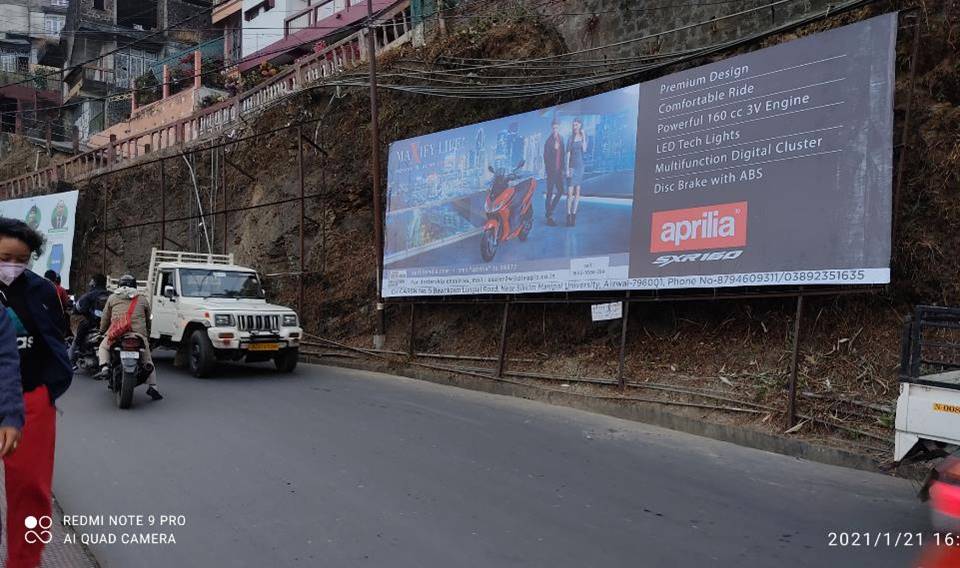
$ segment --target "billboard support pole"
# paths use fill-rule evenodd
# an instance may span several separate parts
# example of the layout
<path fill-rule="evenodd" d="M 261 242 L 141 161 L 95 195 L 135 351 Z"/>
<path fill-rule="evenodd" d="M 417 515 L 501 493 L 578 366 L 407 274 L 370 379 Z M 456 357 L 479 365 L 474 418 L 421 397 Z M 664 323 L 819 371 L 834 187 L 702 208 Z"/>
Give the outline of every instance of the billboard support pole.
<path fill-rule="evenodd" d="M 299 203 L 299 264 L 298 287 L 298 311 L 302 322 L 304 311 L 304 283 L 305 261 L 305 216 L 304 203 L 305 197 L 304 174 L 303 143 L 302 125 L 297 130 L 298 167 L 299 187 L 300 194 Z"/>
<path fill-rule="evenodd" d="M 799 340 L 801 325 L 803 302 L 803 294 L 797 296 L 796 310 L 791 357 L 791 366 L 789 386 L 789 392 L 787 418 L 787 429 L 791 428 L 795 425 L 796 419 L 796 393 L 798 369 L 798 362 Z"/>
<path fill-rule="evenodd" d="M 376 289 L 374 347 L 378 349 L 382 348 L 385 342 L 385 306 L 382 299 L 383 244 L 382 231 L 382 221 L 380 186 L 380 151 L 379 138 L 376 54 L 376 42 L 375 38 L 376 30 L 373 26 L 373 2 L 367 1 L 367 10 L 366 34 L 367 38 L 367 53 L 369 68 L 371 115 L 371 176 L 373 203 L 375 251 L 376 259 Z"/>
<path fill-rule="evenodd" d="M 160 194 L 161 199 L 160 224 L 160 250 L 164 249 L 166 245 L 166 205 L 165 200 L 166 189 L 165 166 L 165 160 L 161 158 L 159 163 L 160 165 Z"/>
<path fill-rule="evenodd" d="M 622 322 L 620 344 L 618 372 L 617 377 L 620 390 L 624 390 L 626 385 L 625 380 L 625 360 L 626 346 L 630 300 L 630 291 L 627 291 L 623 305 Z"/>
<path fill-rule="evenodd" d="M 900 141 L 900 148 L 898 160 L 896 182 L 893 190 L 892 203 L 892 215 L 891 242 L 896 242 L 898 204 L 907 154 L 909 146 L 909 130 L 911 119 L 918 52 L 920 31 L 920 24 L 915 20 L 911 51 L 911 56 L 909 72 L 909 87 L 907 93 L 907 99 L 903 124 L 903 129 Z"/>
<path fill-rule="evenodd" d="M 509 312 L 510 301 L 509 300 L 503 303 L 503 312 L 500 339 L 499 350 L 496 374 L 496 378 L 502 378 L 505 366 L 507 331 Z"/>
<path fill-rule="evenodd" d="M 416 303 L 410 303 L 409 320 L 408 349 L 408 356 L 412 358 L 415 352 L 415 311 Z"/>

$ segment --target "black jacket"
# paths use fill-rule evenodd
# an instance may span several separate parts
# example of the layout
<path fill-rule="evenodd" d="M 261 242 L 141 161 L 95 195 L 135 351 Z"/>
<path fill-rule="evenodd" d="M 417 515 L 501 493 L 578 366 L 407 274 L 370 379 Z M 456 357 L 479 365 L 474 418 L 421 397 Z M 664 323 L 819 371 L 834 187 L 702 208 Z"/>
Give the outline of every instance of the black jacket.
<path fill-rule="evenodd" d="M 545 171 L 547 179 L 562 179 L 565 175 L 565 167 L 566 163 L 565 154 L 565 147 L 562 136 L 558 135 L 559 149 L 556 149 L 552 134 L 545 140 L 543 154 Z M 558 154 L 559 153 L 559 168 L 557 170 Z"/>

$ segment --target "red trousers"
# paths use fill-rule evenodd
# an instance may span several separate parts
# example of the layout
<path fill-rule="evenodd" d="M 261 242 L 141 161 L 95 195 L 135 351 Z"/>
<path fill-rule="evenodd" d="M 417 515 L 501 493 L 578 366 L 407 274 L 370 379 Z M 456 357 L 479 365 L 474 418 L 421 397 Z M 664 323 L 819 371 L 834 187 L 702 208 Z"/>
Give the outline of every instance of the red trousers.
<path fill-rule="evenodd" d="M 56 408 L 51 404 L 46 387 L 42 386 L 30 392 L 24 393 L 25 411 L 25 423 L 18 448 L 4 458 L 7 509 L 6 530 L 8 558 L 6 568 L 35 568 L 39 566 L 44 544 L 52 539 L 52 483 L 54 460 L 56 424 Z M 29 527 L 25 525 L 29 516 L 37 520 Z"/>

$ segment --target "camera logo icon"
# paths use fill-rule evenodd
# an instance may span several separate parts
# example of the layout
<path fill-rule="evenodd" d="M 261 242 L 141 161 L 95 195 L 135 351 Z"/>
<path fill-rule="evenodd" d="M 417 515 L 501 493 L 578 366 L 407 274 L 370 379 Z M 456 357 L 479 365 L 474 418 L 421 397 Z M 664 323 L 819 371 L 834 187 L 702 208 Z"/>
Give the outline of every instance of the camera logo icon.
<path fill-rule="evenodd" d="M 24 518 L 24 523 L 26 530 L 24 537 L 25 541 L 29 544 L 36 544 L 38 543 L 47 544 L 52 541 L 53 535 L 49 529 L 52 527 L 52 517 L 44 515 L 38 518 L 31 515 Z"/>

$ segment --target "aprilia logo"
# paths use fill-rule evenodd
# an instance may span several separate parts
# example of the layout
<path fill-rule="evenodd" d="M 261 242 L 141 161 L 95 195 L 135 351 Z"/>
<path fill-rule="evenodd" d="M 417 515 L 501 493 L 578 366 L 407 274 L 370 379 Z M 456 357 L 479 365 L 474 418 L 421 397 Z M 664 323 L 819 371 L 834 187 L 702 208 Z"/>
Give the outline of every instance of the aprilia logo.
<path fill-rule="evenodd" d="M 668 252 L 739 247 L 746 245 L 747 215 L 747 202 L 737 202 L 684 209 L 654 212 L 652 216 L 650 252 Z"/>
<path fill-rule="evenodd" d="M 726 260 L 731 260 L 740 257 L 744 251 L 740 248 L 739 250 L 721 251 L 706 253 L 694 253 L 678 255 L 663 255 L 655 259 L 652 263 L 660 268 L 674 263 L 693 262 L 702 262 Z"/>

